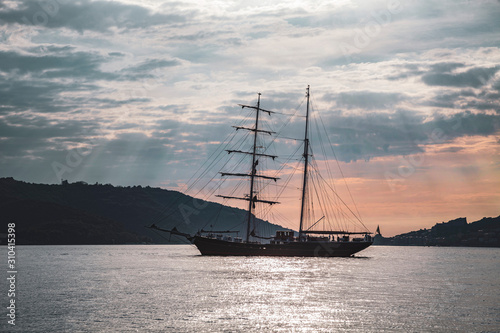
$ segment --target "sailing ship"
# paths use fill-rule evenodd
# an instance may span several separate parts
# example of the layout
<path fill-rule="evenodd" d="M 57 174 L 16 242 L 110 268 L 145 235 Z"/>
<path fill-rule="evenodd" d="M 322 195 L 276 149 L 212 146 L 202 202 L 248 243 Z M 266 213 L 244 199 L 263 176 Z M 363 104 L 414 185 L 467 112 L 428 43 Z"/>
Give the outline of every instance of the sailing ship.
<path fill-rule="evenodd" d="M 230 233 L 235 231 L 200 230 L 194 235 L 182 232 L 176 228 L 164 229 L 153 224 L 150 228 L 184 237 L 197 247 L 202 255 L 229 256 L 280 256 L 325 257 L 348 257 L 369 247 L 373 242 L 371 234 L 357 216 L 365 230 L 361 231 L 335 230 L 317 230 L 313 227 L 326 217 L 325 215 L 309 227 L 305 228 L 309 182 L 311 147 L 309 135 L 310 103 L 310 86 L 306 90 L 306 99 L 305 132 L 303 142 L 304 149 L 302 156 L 303 167 L 302 178 L 300 215 L 298 235 L 292 230 L 278 230 L 274 236 L 268 237 L 258 236 L 252 225 L 255 220 L 255 210 L 256 204 L 274 205 L 280 203 L 274 200 L 262 199 L 256 188 L 256 179 L 263 179 L 276 181 L 280 178 L 268 176 L 258 172 L 259 159 L 270 158 L 274 160 L 278 156 L 259 151 L 258 136 L 264 134 L 271 135 L 275 133 L 261 128 L 260 123 L 260 115 L 265 112 L 269 115 L 275 112 L 261 108 L 261 96 L 259 92 L 256 106 L 239 104 L 243 108 L 248 108 L 255 111 L 255 122 L 253 127 L 233 126 L 238 130 L 245 130 L 253 133 L 253 143 L 251 151 L 231 150 L 225 150 L 231 154 L 243 154 L 251 156 L 250 173 L 219 172 L 224 177 L 237 177 L 250 179 L 248 194 L 243 196 L 227 195 L 215 195 L 224 199 L 231 199 L 248 201 L 245 238 L 227 236 L 223 236 L 224 233 Z"/>

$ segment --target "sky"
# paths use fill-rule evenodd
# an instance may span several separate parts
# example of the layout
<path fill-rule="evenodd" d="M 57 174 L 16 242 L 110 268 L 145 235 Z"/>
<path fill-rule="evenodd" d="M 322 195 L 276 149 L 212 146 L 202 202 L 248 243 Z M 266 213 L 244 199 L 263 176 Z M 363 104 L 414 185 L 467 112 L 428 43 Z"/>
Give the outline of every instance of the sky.
<path fill-rule="evenodd" d="M 500 213 L 500 1 L 397 1 L 124 1 L 21 0 L 0 2 L 0 176 L 36 183 L 60 183 L 61 179 L 128 186 L 140 185 L 182 190 L 202 163 L 214 152 L 242 115 L 238 103 L 255 105 L 258 92 L 262 93 L 262 107 L 283 112 L 292 112 L 303 99 L 306 85 L 310 85 L 314 107 L 320 111 L 342 170 L 366 227 L 374 231 L 377 225 L 387 237 L 463 216 L 470 222 Z"/>

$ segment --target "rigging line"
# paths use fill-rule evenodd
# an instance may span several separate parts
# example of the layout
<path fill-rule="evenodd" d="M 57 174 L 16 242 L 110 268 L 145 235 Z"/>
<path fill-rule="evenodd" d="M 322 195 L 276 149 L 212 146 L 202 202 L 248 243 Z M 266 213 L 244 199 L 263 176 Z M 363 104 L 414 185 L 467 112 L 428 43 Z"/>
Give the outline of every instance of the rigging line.
<path fill-rule="evenodd" d="M 346 186 L 351 199 L 355 207 L 356 212 L 358 215 L 360 219 L 361 217 L 358 208 L 350 190 L 342 170 L 338 161 L 338 159 L 333 148 L 333 146 L 330 139 L 328 135 L 326 135 L 328 141 L 336 161 L 336 163 L 343 179 Z M 318 115 L 324 130 L 326 134 L 327 132 L 323 120 L 320 113 L 318 111 Z"/>
<path fill-rule="evenodd" d="M 340 222 L 341 224 L 341 221 L 343 225 L 341 229 L 344 228 L 346 231 L 348 228 L 348 221 L 347 223 L 348 218 L 344 211 L 339 210 L 339 215 L 337 219 L 336 220 L 338 221 L 338 225 L 341 226 Z M 330 193 L 324 189 L 323 188 L 323 192 L 329 197 L 328 193 Z M 328 184 L 325 182 L 319 182 L 322 184 Z M 319 173 L 318 174 L 319 176 Z"/>
<path fill-rule="evenodd" d="M 220 149 L 220 150 L 217 157 L 224 151 L 231 142 L 232 140 L 236 135 L 236 131 L 231 131 L 232 133 L 228 134 L 224 140 L 222 142 L 226 143 L 222 149 L 219 148 L 221 148 L 223 144 L 220 145 L 209 157 L 198 169 L 188 181 L 187 184 L 189 184 L 200 170 L 205 167 L 205 164 L 209 161 L 210 161 L 214 154 Z M 188 192 L 197 182 L 205 173 L 203 173 L 203 174 L 199 176 L 193 184 L 189 185 L 187 189 L 185 189 L 185 192 Z M 239 125 L 240 125 L 248 119 L 250 118 L 250 114 L 249 113 L 246 117 L 241 120 Z M 210 168 L 213 163 L 213 160 L 208 167 L 205 169 L 210 169 Z"/>
<path fill-rule="evenodd" d="M 327 193 L 325 192 L 324 187 L 322 183 L 319 179 L 317 175 L 318 173 L 319 175 L 319 167 L 315 158 L 312 158 L 312 168 L 314 172 L 311 172 L 313 185 L 316 192 L 316 195 L 322 211 L 323 215 L 329 219 L 329 205 L 327 204 L 329 197 Z"/>
<path fill-rule="evenodd" d="M 164 215 L 165 216 L 160 216 L 158 220 L 157 218 L 157 222 L 158 222 L 171 216 L 176 212 L 172 209 L 177 202 L 182 198 L 178 196 L 178 199 L 174 201 L 171 205 L 165 207 L 165 209 L 161 212 L 159 213 L 161 214 L 165 213 L 165 211 L 171 210 L 170 214 Z M 196 194 L 195 194 L 191 196 L 186 194 L 185 195 L 184 202 L 186 202 L 190 200 L 188 199 L 193 199 L 197 196 L 212 182 L 215 177 L 214 175 Z M 196 180 L 188 189 L 186 192 L 190 192 L 189 191 L 194 185 L 198 183 L 198 182 L 210 169 L 216 159 L 214 159 L 210 165 Z M 183 223 L 182 221 L 176 225 L 176 227 Z M 228 162 L 229 164 L 229 159 L 224 165 L 225 166 Z M 220 156 L 220 152 L 219 155 L 217 156 Z M 219 185 L 220 186 L 223 184 Z"/>
<path fill-rule="evenodd" d="M 172 212 L 166 216 L 162 216 L 165 212 L 172 209 L 175 205 L 181 198 L 179 196 L 178 199 L 173 202 L 169 205 L 164 207 L 164 209 L 158 213 L 159 217 L 156 219 L 158 222 L 172 215 L 175 212 Z M 212 166 L 217 158 L 213 160 L 202 174 L 198 176 L 196 180 L 190 185 L 188 187 L 185 192 L 188 193 L 204 176 Z M 207 161 L 207 162 L 203 163 L 188 181 L 188 185 L 196 175 L 206 164 L 212 157 L 214 155 L 217 153 L 218 149 L 216 149 L 211 155 Z M 228 146 L 236 134 L 234 133 L 228 135 L 225 140 L 230 137 L 231 139 L 225 145 L 223 149 L 221 149 L 217 155 L 218 158 L 220 155 Z M 199 190 L 193 197 L 197 196 L 215 177 L 215 175 L 212 179 Z M 281 126 L 280 131 L 290 122 L 293 116 L 288 119 L 286 123 Z M 251 116 L 249 115 L 239 122 L 241 124 L 244 122 Z M 296 109 L 295 116 L 298 111 L 303 102 L 303 100 Z M 228 164 L 226 162 L 223 167 Z M 274 142 L 275 138 L 271 143 Z M 190 198 L 185 198 L 188 200 Z"/>
<path fill-rule="evenodd" d="M 301 145 L 299 146 L 298 146 L 295 152 L 290 156 L 288 160 L 285 161 L 277 171 L 275 174 L 275 176 L 279 175 L 279 174 L 288 164 L 292 159 L 292 157 L 293 157 L 297 154 L 298 150 L 303 146 Z M 267 187 L 269 184 L 273 184 L 270 182 L 268 182 L 264 187 L 263 189 Z M 293 167 L 292 169 L 294 169 Z"/>
<path fill-rule="evenodd" d="M 205 170 L 202 174 L 198 176 L 194 182 L 185 189 L 184 193 L 186 196 L 194 185 L 198 183 L 198 182 L 207 172 L 211 168 L 215 161 L 217 161 L 220 155 L 229 144 L 234 137 L 235 133 L 228 135 L 225 140 L 228 140 L 228 138 L 231 138 L 221 150 L 222 144 L 218 147 L 202 165 L 198 169 L 188 181 L 187 184 L 189 184 L 199 171 L 206 165 L 209 160 L 214 156 L 218 151 L 217 158 L 213 159 L 209 166 Z M 172 210 L 173 207 L 182 199 L 180 195 L 179 197 L 168 205 L 163 205 L 163 209 L 159 211 L 153 221 L 157 223 L 168 217 L 170 217 L 174 212 L 169 213 L 171 214 L 164 215 L 166 211 Z M 190 199 L 187 196 L 186 201 Z"/>
<path fill-rule="evenodd" d="M 330 218 L 331 214 L 331 209 L 332 207 L 326 204 L 326 202 L 330 202 L 331 200 L 329 193 L 326 189 L 324 185 L 326 185 L 316 176 L 315 180 L 319 185 L 321 192 L 324 196 L 325 214 L 327 216 L 328 222 L 330 226 L 333 225 L 331 221 L 335 221 L 337 225 L 341 226 L 340 225 L 340 221 L 343 219 L 337 218 L 332 219 Z M 348 229 L 347 225 L 338 229 L 342 229 L 346 230 Z M 317 168 L 315 171 L 318 172 Z M 335 214 L 332 215 L 335 216 Z"/>
<path fill-rule="evenodd" d="M 332 184 L 334 191 L 336 191 L 336 189 L 333 175 L 330 167 L 329 164 L 326 159 L 327 157 L 324 141 L 319 128 L 318 124 L 317 117 L 313 118 L 315 124 L 318 135 L 320 146 L 322 153 L 325 158 L 325 168 Z M 324 194 L 328 197 L 330 201 L 337 203 L 333 206 L 338 207 L 337 201 L 336 198 L 331 199 L 329 195 L 328 196 L 328 191 L 322 187 L 323 190 L 322 190 Z M 319 166 L 315 158 L 314 160 L 316 164 L 318 174 L 319 172 Z M 337 214 L 333 214 L 332 216 L 335 216 L 335 221 L 339 221 L 340 224 L 340 218 L 336 218 Z M 333 208 L 331 208 L 332 213 L 334 213 Z M 313 111 L 317 112 L 313 108 Z M 329 216 L 327 220 L 330 220 Z M 322 184 L 321 181 L 320 184 Z"/>
<path fill-rule="evenodd" d="M 191 245 L 196 248 L 197 247 L 184 237 L 177 235 L 174 234 L 172 235 L 168 238 L 162 233 L 161 233 L 153 228 L 151 228 L 152 231 L 162 238 L 163 238 L 169 242 L 171 242 L 171 239 L 170 239 L 172 236 L 177 237 L 182 241 L 182 243 Z"/>
<path fill-rule="evenodd" d="M 275 134 L 274 138 L 269 144 L 264 151 L 264 153 L 266 152 L 269 147 L 270 146 L 271 146 L 280 134 L 281 132 L 288 124 L 299 111 L 299 109 L 302 105 L 304 102 L 306 98 L 304 97 L 296 109 L 294 116 L 290 117 L 286 122 L 281 125 L 280 129 L 276 131 L 276 136 Z"/>
<path fill-rule="evenodd" d="M 215 218 L 212 220 L 211 218 L 207 218 L 207 222 L 203 225 L 202 229 L 206 229 L 205 228 L 207 225 L 209 223 L 213 221 L 214 221 L 213 224 L 216 224 L 218 220 L 220 213 L 222 209 L 222 207 L 221 205 L 217 211 L 216 210 Z M 213 228 L 212 229 L 213 231 Z"/>
<path fill-rule="evenodd" d="M 318 176 L 317 175 L 319 175 L 319 171 L 317 163 L 315 167 L 316 175 L 316 180 L 318 183 L 320 187 L 322 192 L 328 200 L 328 201 L 332 201 L 330 197 L 329 192 L 325 187 L 325 182 L 321 182 Z M 349 226 L 345 224 L 345 219 L 344 219 L 339 218 L 342 216 L 338 216 L 333 220 L 337 221 L 338 226 L 340 227 L 340 221 L 344 220 L 344 226 L 339 229 L 343 229 L 347 230 Z M 327 214 L 329 221 L 330 212 L 328 208 L 329 206 L 325 204 L 326 208 L 325 214 L 326 213 Z M 337 214 L 335 214 L 332 209 L 333 216 L 337 216 Z M 334 202 L 337 200 L 333 200 Z"/>
<path fill-rule="evenodd" d="M 216 191 L 220 190 L 220 189 L 224 183 L 225 183 L 226 179 L 222 179 L 222 181 L 209 193 L 208 193 L 207 197 L 209 197 L 213 195 Z M 199 192 L 203 191 L 205 187 L 213 181 L 218 175 L 219 174 L 215 174 L 205 186 L 201 188 Z M 232 192 L 234 193 L 241 185 L 245 181 L 240 181 L 237 186 L 234 187 Z M 240 165 L 245 157 L 244 155 L 237 164 L 237 166 Z M 229 163 L 229 159 L 223 166 L 222 168 L 223 168 Z"/>
<path fill-rule="evenodd" d="M 286 127 L 293 117 L 290 117 L 280 128 L 280 129 L 276 131 L 278 135 L 283 129 L 284 128 Z M 265 149 L 262 153 L 266 153 L 269 148 L 273 146 L 274 141 L 276 141 L 277 137 L 276 135 L 273 139 Z M 305 99 L 304 97 L 302 101 L 299 105 L 296 110 L 295 114 L 298 113 L 300 107 L 303 103 Z M 279 169 L 277 173 L 279 173 L 285 166 L 285 164 L 284 163 L 280 169 Z M 265 186 L 261 189 L 261 190 L 265 188 Z M 268 207 L 268 209 L 271 209 L 271 207 Z M 294 155 L 296 153 L 295 151 Z"/>
<path fill-rule="evenodd" d="M 317 172 L 317 177 L 322 179 L 324 184 L 327 185 L 336 196 L 344 205 L 359 222 L 366 228 L 362 222 L 352 211 L 342 199 L 330 185 L 321 175 L 318 171 L 320 169 L 318 169 L 316 169 Z M 339 210 L 340 215 L 343 215 L 344 217 L 344 223 L 346 223 L 345 221 L 347 217 L 344 212 L 340 211 Z M 318 168 L 317 163 L 315 164 L 316 168 L 317 168 Z M 343 225 L 346 227 L 347 227 L 347 225 Z M 317 161 L 314 159 L 315 162 Z"/>
<path fill-rule="evenodd" d="M 347 223 L 346 225 L 348 219 L 346 214 L 339 207 L 337 208 L 338 212 L 338 222 L 343 221 L 344 227 L 348 228 L 347 227 Z M 331 171 L 327 163 L 327 171 L 332 179 L 333 179 L 333 175 L 331 175 Z M 353 202 L 357 211 L 357 206 L 356 206 L 351 194 L 350 192 L 351 199 Z M 323 121 L 322 124 L 326 135 L 326 131 Z M 336 195 L 335 185 L 333 183 L 334 188 L 333 189 Z M 348 189 L 349 191 L 349 188 L 346 183 L 347 190 Z M 342 170 L 339 165 L 339 170 L 342 171 Z M 320 117 L 321 117 L 319 113 L 320 112 L 317 112 Z M 346 182 L 345 177 L 344 178 L 344 182 Z M 336 158 L 337 165 L 338 161 Z M 327 139 L 329 139 L 327 134 Z M 358 217 L 359 215 L 359 210 L 358 212 Z"/>
<path fill-rule="evenodd" d="M 283 136 L 279 135 L 275 135 L 276 138 L 285 139 L 299 141 L 304 141 L 304 139 L 294 138 Z"/>
<path fill-rule="evenodd" d="M 207 169 L 200 176 L 195 183 L 196 183 L 203 177 L 208 173 L 212 166 L 212 165 L 217 162 L 214 160 Z M 235 147 L 238 145 L 237 149 L 241 147 L 245 141 L 245 138 L 250 134 L 247 134 L 237 142 L 233 147 Z M 215 174 L 201 189 L 197 194 L 201 192 L 215 177 L 218 174 Z M 221 169 L 226 167 L 226 165 L 232 160 L 231 158 L 226 160 L 226 162 L 222 165 Z M 241 160 L 240 158 L 240 162 L 236 163 L 237 165 L 241 164 L 241 163 L 244 158 L 243 156 Z M 220 153 L 217 157 L 217 159 L 220 155 Z M 224 147 L 225 148 L 228 146 Z"/>
<path fill-rule="evenodd" d="M 212 229 L 213 231 L 213 229 L 217 223 L 223 208 L 225 207 L 222 205 L 218 205 L 220 206 L 219 208 L 214 215 L 215 215 L 215 218 L 208 218 L 206 223 L 205 224 L 201 229 L 205 229 L 205 228 L 209 223 L 213 222 Z M 241 223 L 237 225 L 230 228 L 228 227 L 224 228 L 231 231 L 235 229 L 244 223 Z"/>
<path fill-rule="evenodd" d="M 318 177 L 319 171 L 317 163 L 315 159 L 313 159 L 312 164 L 313 170 L 315 171 L 312 175 L 311 180 L 312 178 L 313 187 L 321 210 L 324 216 L 328 216 L 328 206 L 325 198 L 328 196 L 323 196 L 319 194 L 318 190 L 324 194 L 324 191 L 321 185 L 321 183 Z"/>
<path fill-rule="evenodd" d="M 226 144 L 221 144 L 211 155 L 198 169 L 188 181 L 187 184 L 189 184 L 199 171 L 210 161 L 209 167 L 206 167 L 204 172 L 196 178 L 196 180 L 190 185 L 188 187 L 185 191 L 187 193 L 206 175 L 213 165 L 215 163 L 218 161 L 220 156 L 231 143 L 233 139 L 236 135 L 238 131 L 232 131 L 232 134 L 227 135 L 223 142 Z M 239 125 L 243 124 L 246 120 L 250 119 L 251 113 L 248 113 L 248 115 L 240 121 Z M 244 138 L 242 138 L 234 145 L 240 145 L 244 142 Z M 213 155 L 217 152 L 217 157 L 211 161 Z"/>
<path fill-rule="evenodd" d="M 219 161 L 220 156 L 231 143 L 233 139 L 236 135 L 236 131 L 233 131 L 232 134 L 227 135 L 225 141 L 224 139 L 225 144 L 221 144 L 198 169 L 188 181 L 187 184 L 188 184 L 197 176 L 197 177 L 187 188 L 184 192 L 186 196 L 185 201 L 187 201 L 191 198 L 187 195 L 191 190 L 211 169 L 214 164 Z M 164 205 L 162 210 L 158 212 L 157 216 L 153 221 L 158 222 L 168 217 L 173 215 L 175 211 L 172 208 L 182 199 L 180 196 L 169 205 Z M 192 197 L 195 197 L 205 189 L 208 184 L 216 177 L 214 176 Z M 240 125 L 249 119 L 252 113 L 248 113 L 248 115 L 240 121 Z M 245 141 L 245 136 L 239 141 L 241 142 L 235 144 L 241 146 Z M 197 175 L 203 167 L 206 169 L 201 174 Z M 170 214 L 164 215 L 165 212 L 171 210 L 173 211 Z M 217 154 L 216 158 L 212 159 L 215 154 Z M 206 164 L 211 161 L 207 168 Z M 228 164 L 226 162 L 223 167 Z"/>
<path fill-rule="evenodd" d="M 280 211 L 276 211 L 272 213 L 274 214 L 272 215 L 277 215 L 279 219 L 281 219 L 287 222 L 287 224 L 292 224 L 293 226 L 293 221 L 292 221 L 287 217 L 279 212 Z M 288 228 L 290 229 L 289 226 Z"/>
<path fill-rule="evenodd" d="M 317 133 L 319 140 L 322 152 L 326 162 L 328 156 L 326 153 L 325 145 L 321 133 L 322 133 L 319 127 L 318 122 L 318 117 L 314 117 L 313 120 L 316 127 Z M 326 163 L 326 170 L 332 182 L 335 178 L 328 163 Z M 313 103 L 311 101 L 311 108 L 314 113 L 312 114 L 316 115 L 317 114 L 320 118 L 320 112 L 316 110 Z M 328 134 L 325 128 L 324 133 L 325 135 L 328 139 Z M 335 183 L 333 183 L 334 190 L 335 189 Z"/>
<path fill-rule="evenodd" d="M 305 118 L 305 116 L 296 115 L 296 114 L 285 113 L 281 112 L 273 111 L 274 115 L 275 114 L 283 115 L 293 117 L 298 117 Z"/>
<path fill-rule="evenodd" d="M 220 155 L 228 146 L 236 134 L 236 131 L 231 134 L 227 135 L 225 140 L 222 142 L 226 142 L 226 143 L 223 149 L 219 149 L 222 145 L 218 149 L 214 150 L 207 160 L 203 163 L 185 184 L 189 184 L 197 175 L 200 171 L 211 159 L 216 153 L 218 158 Z M 181 198 L 180 196 L 169 205 L 163 205 L 163 209 L 156 215 L 158 216 L 153 219 L 156 222 L 158 222 L 169 216 L 173 215 L 173 211 L 171 214 L 167 214 L 167 216 L 162 216 L 165 212 L 172 209 L 175 205 Z M 206 174 L 210 169 L 214 163 L 217 158 L 212 161 L 208 167 L 206 167 L 205 172 L 199 175 L 194 182 L 190 184 L 184 192 L 187 194 Z M 249 112 L 247 116 L 240 121 L 240 125 L 249 119 L 251 114 Z M 195 196 L 201 192 L 200 190 Z M 207 185 L 203 186 L 204 189 Z M 210 179 L 213 180 L 214 178 Z"/>
<path fill-rule="evenodd" d="M 191 197 L 194 199 L 214 180 L 217 175 L 216 173 L 205 185 L 201 187 L 199 191 Z M 208 193 L 205 197 L 206 198 L 212 195 L 222 186 L 224 182 L 220 182 L 218 186 L 217 186 Z M 208 168 L 195 182 L 195 184 L 207 173 L 213 163 L 211 163 L 211 164 Z M 161 217 L 158 221 L 158 222 L 173 215 L 174 211 L 171 212 L 171 213 Z M 224 164 L 222 167 L 223 168 L 229 163 L 231 159 L 228 159 Z M 174 226 L 176 227 L 185 222 L 183 220 Z M 237 165 L 241 164 L 242 159 L 241 161 L 237 163 Z M 186 201 L 190 198 L 188 197 L 187 196 Z M 170 205 L 172 206 L 171 209 L 174 205 Z M 174 204 L 176 203 L 175 201 Z"/>
<path fill-rule="evenodd" d="M 276 198 L 280 198 L 285 189 L 288 188 L 288 185 L 293 177 L 295 173 L 298 169 L 299 168 L 294 168 L 292 173 L 289 176 L 287 180 L 286 180 L 284 185 L 280 190 L 277 195 Z M 266 209 L 270 212 L 273 207 L 272 206 L 268 206 Z"/>
<path fill-rule="evenodd" d="M 229 213 L 230 213 L 237 219 L 242 218 L 242 216 L 239 216 L 236 212 L 235 208 L 230 206 L 227 204 L 228 200 L 229 199 L 225 199 L 221 205 L 220 203 L 221 209 L 225 207 L 229 207 Z M 242 225 L 246 223 L 245 218 L 243 218 L 241 222 L 233 227 L 233 229 L 237 228 Z"/>
<path fill-rule="evenodd" d="M 356 219 L 357 221 L 361 223 L 362 226 L 366 228 L 367 231 L 368 229 L 364 224 L 359 218 L 350 208 L 342 199 L 333 189 L 328 182 L 327 183 L 321 175 L 318 176 L 325 181 L 326 184 L 332 191 L 336 196 L 343 204 L 351 213 Z"/>

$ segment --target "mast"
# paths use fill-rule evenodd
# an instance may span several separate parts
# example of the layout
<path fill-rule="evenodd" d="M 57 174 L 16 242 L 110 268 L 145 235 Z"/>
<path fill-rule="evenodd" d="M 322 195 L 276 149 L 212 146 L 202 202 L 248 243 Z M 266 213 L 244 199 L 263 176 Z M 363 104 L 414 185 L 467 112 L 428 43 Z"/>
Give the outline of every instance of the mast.
<path fill-rule="evenodd" d="M 302 189 L 301 210 L 300 220 L 299 233 L 299 240 L 300 242 L 303 232 L 303 223 L 306 203 L 305 198 L 307 192 L 308 168 L 309 146 L 308 132 L 309 116 L 309 101 L 310 97 L 309 88 L 308 84 L 306 91 L 307 102 L 306 113 L 305 139 L 304 140 L 304 166 L 303 185 Z"/>
<path fill-rule="evenodd" d="M 251 221 L 252 217 L 252 210 L 254 202 L 254 181 L 256 173 L 256 168 L 258 161 L 256 163 L 257 134 L 258 135 L 259 128 L 258 130 L 258 124 L 260 109 L 260 101 L 261 93 L 258 93 L 258 99 L 256 111 L 256 117 L 254 133 L 254 141 L 252 153 L 252 167 L 250 175 L 250 186 L 249 201 L 248 216 L 247 223 L 246 242 L 249 241 Z"/>
<path fill-rule="evenodd" d="M 248 197 L 240 197 L 221 195 L 216 195 L 217 197 L 221 197 L 227 199 L 235 199 L 249 201 L 246 234 L 246 242 L 248 242 L 251 234 L 251 225 L 253 214 L 254 206 L 257 202 L 264 203 L 271 205 L 275 204 L 279 204 L 279 202 L 259 199 L 255 193 L 254 186 L 255 188 L 255 178 L 267 179 L 276 181 L 280 178 L 257 174 L 257 166 L 259 162 L 258 157 L 272 158 L 273 160 L 279 156 L 260 153 L 257 153 L 257 139 L 258 133 L 265 133 L 271 135 L 276 133 L 273 132 L 259 129 L 259 118 L 261 111 L 268 113 L 269 116 L 276 112 L 263 109 L 260 106 L 261 93 L 258 93 L 258 99 L 257 106 L 238 104 L 243 108 L 248 108 L 256 110 L 255 128 L 250 128 L 239 126 L 232 126 L 237 130 L 243 129 L 254 132 L 253 144 L 253 148 L 251 152 L 236 150 L 226 150 L 229 154 L 236 153 L 252 155 L 252 166 L 250 174 L 244 173 L 238 173 L 218 172 L 223 176 L 250 177 L 250 191 Z"/>

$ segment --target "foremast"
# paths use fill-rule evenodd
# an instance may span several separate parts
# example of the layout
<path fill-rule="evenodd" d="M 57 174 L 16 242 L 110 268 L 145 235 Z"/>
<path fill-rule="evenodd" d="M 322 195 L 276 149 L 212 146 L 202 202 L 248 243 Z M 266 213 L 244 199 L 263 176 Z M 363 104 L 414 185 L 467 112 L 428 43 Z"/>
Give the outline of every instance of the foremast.
<path fill-rule="evenodd" d="M 275 112 L 262 109 L 260 106 L 261 93 L 258 93 L 258 97 L 257 106 L 254 106 L 239 104 L 242 108 L 248 108 L 256 110 L 256 115 L 254 128 L 249 128 L 238 126 L 232 126 L 237 130 L 242 129 L 252 131 L 254 132 L 253 143 L 253 147 L 251 152 L 248 152 L 236 150 L 225 150 L 229 153 L 238 153 L 252 155 L 251 174 L 237 173 L 229 173 L 221 172 L 221 176 L 229 176 L 250 177 L 250 188 L 248 197 L 243 198 L 230 196 L 216 195 L 219 197 L 230 199 L 236 199 L 249 201 L 246 232 L 246 242 L 248 243 L 252 233 L 251 229 L 252 219 L 254 216 L 253 211 L 255 208 L 255 203 L 259 202 L 269 204 L 276 204 L 280 202 L 258 199 L 255 190 L 255 178 L 259 178 L 270 179 L 275 181 L 279 178 L 262 175 L 257 174 L 258 157 L 271 157 L 273 160 L 278 156 L 265 154 L 257 153 L 257 143 L 258 133 L 265 133 L 271 135 L 275 133 L 259 129 L 259 118 L 261 111 L 269 114 L 270 115 Z"/>
<path fill-rule="evenodd" d="M 246 240 L 247 244 L 249 241 L 253 206 L 255 205 L 254 202 L 257 198 L 254 198 L 254 183 L 256 172 L 256 168 L 259 160 L 256 160 L 257 138 L 259 127 L 258 129 L 259 121 L 260 107 L 260 103 L 261 93 L 258 93 L 258 98 L 256 111 L 256 115 L 254 137 L 252 153 L 252 165 L 250 177 L 250 186 L 248 216 L 247 221 Z"/>

